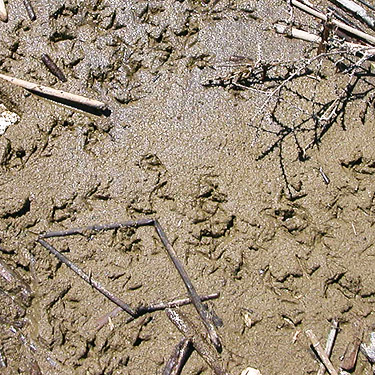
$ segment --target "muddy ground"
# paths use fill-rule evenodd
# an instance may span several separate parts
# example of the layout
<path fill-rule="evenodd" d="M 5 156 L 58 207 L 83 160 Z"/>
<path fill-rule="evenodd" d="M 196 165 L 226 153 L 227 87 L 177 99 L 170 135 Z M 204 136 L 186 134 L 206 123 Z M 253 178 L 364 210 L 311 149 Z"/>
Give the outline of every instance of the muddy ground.
<path fill-rule="evenodd" d="M 355 333 L 353 324 L 359 321 L 366 327 L 365 342 L 375 323 L 374 225 L 375 157 L 373 118 L 374 79 L 366 70 L 349 71 L 356 59 L 344 54 L 327 56 L 308 65 L 303 62 L 316 56 L 316 46 L 275 34 L 273 24 L 293 18 L 296 25 L 309 31 L 318 30 L 319 23 L 297 11 L 292 16 L 286 1 L 202 1 L 32 0 L 37 19 L 31 23 L 21 0 L 8 1 L 9 21 L 0 25 L 0 68 L 3 73 L 107 102 L 111 116 L 94 116 L 41 99 L 16 86 L 1 81 L 0 101 L 21 118 L 0 137 L 0 261 L 19 275 L 6 282 L 4 267 L 0 275 L 0 374 L 30 373 L 39 367 L 42 374 L 160 374 L 181 335 L 162 312 L 151 313 L 126 325 L 127 313 L 119 314 L 98 331 L 97 322 L 115 306 L 85 283 L 34 241 L 41 232 L 150 217 L 158 218 L 200 294 L 219 292 L 221 297 L 209 303 L 224 323 L 218 330 L 223 342 L 222 364 L 230 373 L 239 375 L 245 367 L 258 368 L 263 375 L 316 373 L 318 365 L 303 331 L 311 328 L 324 345 L 333 318 L 339 320 L 340 328 L 332 358 L 335 367 Z M 186 291 L 152 227 L 50 240 L 52 244 L 131 306 L 186 296 Z M 212 374 L 212 369 L 194 352 L 182 373 L 189 374 Z M 65 84 L 52 75 L 40 60 L 41 53 L 48 53 L 63 70 L 68 80 Z M 355 374 L 371 374 L 370 366 L 361 354 Z M 250 72 L 238 55 L 254 60 L 258 71 Z M 297 72 L 295 78 L 271 94 L 288 77 Z M 182 308 L 197 321 L 193 307 Z"/>

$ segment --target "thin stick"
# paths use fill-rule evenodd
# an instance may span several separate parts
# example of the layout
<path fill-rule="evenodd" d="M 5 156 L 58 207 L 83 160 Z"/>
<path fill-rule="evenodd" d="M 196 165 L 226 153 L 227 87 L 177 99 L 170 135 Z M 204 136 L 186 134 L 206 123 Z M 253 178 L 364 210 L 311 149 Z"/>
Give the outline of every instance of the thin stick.
<path fill-rule="evenodd" d="M 371 9 L 375 11 L 375 7 L 367 2 L 363 0 L 358 0 L 359 2 Z"/>
<path fill-rule="evenodd" d="M 162 375 L 177 375 L 181 374 L 183 367 L 190 356 L 193 350 L 192 341 L 184 337 L 176 346 L 174 351 L 168 361 L 163 371 Z"/>
<path fill-rule="evenodd" d="M 194 324 L 187 319 L 185 315 L 172 309 L 166 309 L 165 311 L 168 317 L 172 322 L 184 336 L 191 341 L 194 348 L 202 357 L 206 362 L 212 369 L 216 375 L 228 375 L 226 371 L 222 367 L 220 363 L 221 361 L 217 353 L 209 344 L 205 339 L 198 331 Z"/>
<path fill-rule="evenodd" d="M 40 237 L 37 241 L 54 255 L 63 263 L 65 264 L 74 272 L 90 285 L 101 293 L 110 300 L 116 304 L 133 317 L 137 316 L 135 311 L 127 304 L 123 301 L 114 295 L 106 289 L 99 283 L 92 278 L 91 275 L 87 274 L 67 258 L 51 245 L 42 239 Z"/>
<path fill-rule="evenodd" d="M 314 34 L 309 33 L 299 29 L 282 24 L 277 24 L 273 27 L 275 27 L 276 32 L 287 36 L 288 37 L 292 37 L 306 41 L 320 43 L 322 38 Z M 365 56 L 369 56 L 375 54 L 375 48 L 371 46 L 367 46 L 355 43 L 344 41 L 343 46 L 347 48 L 354 53 L 358 53 Z M 323 56 L 328 54 L 322 54 Z M 338 52 L 341 53 L 343 52 Z"/>
<path fill-rule="evenodd" d="M 358 30 L 342 22 L 336 20 L 332 20 L 332 23 L 338 27 L 349 32 L 349 33 L 353 34 L 362 39 L 365 40 L 373 45 L 375 45 L 375 37 L 372 36 L 368 34 Z M 293 5 L 310 14 L 324 21 L 327 21 L 327 16 L 322 13 L 318 12 L 302 3 L 296 0 L 291 0 L 292 5 Z"/>
<path fill-rule="evenodd" d="M 165 247 L 170 258 L 175 266 L 181 277 L 184 283 L 191 298 L 192 302 L 201 318 L 203 323 L 207 330 L 210 338 L 212 342 L 218 351 L 221 351 L 221 343 L 218 335 L 216 331 L 210 315 L 207 310 L 203 305 L 191 281 L 182 264 L 178 258 L 174 250 L 168 240 L 166 236 L 158 221 L 155 220 L 154 224 L 156 231 Z"/>
<path fill-rule="evenodd" d="M 87 111 L 91 110 L 97 113 L 104 114 L 108 112 L 108 109 L 105 103 L 78 95 L 51 88 L 46 86 L 40 85 L 13 77 L 2 74 L 0 74 L 0 78 L 1 78 L 13 84 L 28 90 L 35 94 L 67 105 L 74 106 Z"/>
<path fill-rule="evenodd" d="M 338 330 L 338 322 L 335 318 L 332 322 L 332 326 L 330 331 L 328 335 L 326 344 L 325 351 L 328 357 L 330 357 L 332 352 L 333 347 Z M 324 364 L 322 363 L 321 362 L 317 375 L 322 375 L 324 374 L 326 369 Z"/>
<path fill-rule="evenodd" d="M 306 330 L 305 333 L 306 335 L 310 340 L 314 349 L 318 355 L 319 355 L 320 359 L 325 366 L 330 375 L 338 375 L 337 371 L 336 371 L 326 353 L 315 335 L 311 330 Z"/>
<path fill-rule="evenodd" d="M 353 14 L 360 20 L 371 28 L 374 29 L 375 24 L 375 20 L 367 14 L 366 10 L 359 5 L 350 0 L 330 0 L 331 2 L 340 7 L 345 9 Z"/>
<path fill-rule="evenodd" d="M 0 20 L 4 22 L 7 22 L 8 20 L 8 15 L 5 5 L 4 0 L 0 0 Z"/>
<path fill-rule="evenodd" d="M 310 42 L 320 43 L 321 41 L 321 37 L 311 33 L 306 32 L 302 30 L 296 28 L 281 24 L 277 24 L 274 26 L 277 33 L 284 34 L 288 36 Z"/>
<path fill-rule="evenodd" d="M 24 5 L 28 14 L 29 17 L 31 21 L 35 21 L 36 20 L 36 16 L 34 11 L 32 5 L 29 0 L 24 0 Z"/>
<path fill-rule="evenodd" d="M 168 302 L 161 302 L 149 305 L 150 306 L 141 306 L 137 308 L 136 307 L 136 312 L 140 315 L 156 311 L 163 310 L 167 308 L 174 308 L 178 307 L 192 303 L 192 299 L 190 298 L 186 298 L 184 299 L 179 299 Z M 198 296 L 199 300 L 203 302 L 209 300 L 218 298 L 220 295 L 220 293 L 213 293 L 213 294 L 202 296 Z"/>
<path fill-rule="evenodd" d="M 149 226 L 154 225 L 154 219 L 141 219 L 139 220 L 132 220 L 121 223 L 108 224 L 100 225 L 93 225 L 79 228 L 75 228 L 59 231 L 46 232 L 46 233 L 40 235 L 40 239 L 41 238 L 62 237 L 74 235 L 83 235 L 87 233 L 92 231 L 96 232 L 103 231 L 112 230 L 131 227 L 136 228 L 143 226 Z"/>
<path fill-rule="evenodd" d="M 147 306 L 141 306 L 135 309 L 137 317 L 145 314 L 161 310 L 168 308 L 172 308 L 181 306 L 186 305 L 192 303 L 190 297 L 185 299 L 179 299 L 167 302 L 161 302 L 157 303 Z M 109 319 L 115 317 L 122 309 L 119 307 L 117 307 L 102 317 L 97 321 L 97 328 L 100 329 L 107 323 Z M 215 293 L 199 297 L 202 302 L 207 301 L 213 299 L 219 298 L 220 293 Z"/>

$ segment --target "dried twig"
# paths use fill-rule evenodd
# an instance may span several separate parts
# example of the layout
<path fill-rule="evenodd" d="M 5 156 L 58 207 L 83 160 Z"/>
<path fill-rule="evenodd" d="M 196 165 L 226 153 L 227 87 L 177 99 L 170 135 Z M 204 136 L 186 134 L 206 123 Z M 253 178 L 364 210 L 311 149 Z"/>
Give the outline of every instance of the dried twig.
<path fill-rule="evenodd" d="M 8 20 L 8 15 L 5 5 L 4 0 L 0 0 L 0 20 L 4 22 L 7 22 Z"/>
<path fill-rule="evenodd" d="M 202 357 L 206 362 L 212 369 L 216 375 L 228 375 L 226 371 L 222 367 L 220 363 L 220 359 L 216 352 L 209 344 L 205 339 L 198 331 L 194 324 L 187 319 L 185 315 L 172 309 L 166 309 L 165 311 L 168 317 L 185 337 L 191 341 L 194 348 Z"/>
<path fill-rule="evenodd" d="M 184 337 L 177 345 L 173 353 L 169 359 L 163 371 L 162 375 L 178 375 L 182 372 L 183 367 L 194 349 L 190 340 Z"/>
<path fill-rule="evenodd" d="M 29 17 L 31 21 L 35 21 L 36 20 L 36 16 L 33 8 L 32 5 L 29 0 L 24 0 L 24 5 L 28 14 Z"/>
<path fill-rule="evenodd" d="M 218 335 L 216 331 L 210 315 L 207 310 L 203 305 L 193 285 L 182 264 L 179 260 L 174 250 L 168 240 L 158 221 L 155 220 L 154 226 L 161 240 L 167 251 L 170 258 L 175 266 L 181 277 L 185 285 L 194 305 L 204 324 L 207 330 L 211 340 L 214 345 L 218 351 L 221 351 L 221 343 Z"/>
<path fill-rule="evenodd" d="M 67 105 L 95 114 L 100 115 L 104 114 L 107 115 L 109 111 L 105 103 L 78 95 L 66 92 L 49 87 L 40 85 L 27 81 L 12 77 L 2 74 L 0 74 L 0 78 L 1 78 L 11 83 L 24 88 L 39 96 Z"/>
<path fill-rule="evenodd" d="M 332 321 L 332 326 L 328 336 L 326 344 L 325 351 L 328 357 L 328 359 L 331 355 L 333 347 L 338 330 L 338 322 L 336 319 Z M 326 369 L 324 364 L 322 362 L 317 373 L 317 375 L 322 375 L 324 374 Z"/>
<path fill-rule="evenodd" d="M 132 220 L 121 223 L 108 224 L 100 225 L 93 225 L 79 228 L 75 228 L 59 231 L 53 231 L 44 233 L 40 235 L 40 238 L 65 237 L 80 234 L 78 235 L 83 235 L 87 234 L 91 232 L 97 232 L 110 230 L 114 230 L 124 228 L 137 228 L 143 226 L 152 226 L 154 223 L 154 219 L 141 219 L 137 220 Z"/>
<path fill-rule="evenodd" d="M 322 39 L 318 36 L 314 34 L 306 32 L 302 30 L 279 23 L 275 25 L 275 29 L 277 33 L 283 34 L 287 36 L 299 39 L 310 42 L 320 43 Z M 342 43 L 342 47 L 346 48 L 346 50 L 338 51 L 332 54 L 341 54 L 345 52 L 353 54 L 359 54 L 363 56 L 367 59 L 371 56 L 375 54 L 375 47 L 370 46 L 366 46 L 361 44 L 345 41 Z M 319 57 L 328 56 L 331 54 L 329 52 L 324 54 L 318 55 Z"/>
<path fill-rule="evenodd" d="M 130 306 L 107 290 L 99 283 L 92 278 L 91 274 L 87 274 L 77 266 L 68 259 L 56 249 L 51 245 L 42 239 L 40 237 L 37 241 L 44 247 L 48 250 L 71 269 L 79 276 L 85 281 L 105 296 L 110 300 L 116 304 L 133 317 L 137 317 L 136 313 Z"/>
<path fill-rule="evenodd" d="M 49 71 L 63 82 L 67 82 L 67 80 L 63 72 L 62 71 L 50 57 L 48 54 L 42 54 L 41 60 L 49 70 Z"/>
<path fill-rule="evenodd" d="M 374 6 L 363 0 L 358 0 L 359 2 L 371 9 L 375 11 L 375 6 Z"/>
<path fill-rule="evenodd" d="M 350 33 L 357 36 L 357 37 L 366 41 L 373 45 L 375 45 L 375 37 L 372 36 L 348 25 L 342 22 L 336 20 L 332 20 L 332 23 L 338 27 L 349 32 Z M 292 5 L 293 5 L 310 14 L 324 21 L 327 21 L 327 16 L 296 0 L 291 0 Z"/>
<path fill-rule="evenodd" d="M 137 317 L 145 314 L 166 309 L 167 308 L 172 308 L 181 306 L 186 305 L 192 303 L 191 299 L 186 298 L 184 299 L 178 299 L 167 302 L 161 302 L 149 305 L 150 306 L 141 306 L 135 309 Z M 117 307 L 98 320 L 97 324 L 97 328 L 100 329 L 107 323 L 109 319 L 115 317 L 122 309 L 119 307 Z M 220 296 L 220 292 L 198 297 L 202 300 L 202 302 L 217 298 Z M 127 322 L 134 319 L 129 318 Z"/>
<path fill-rule="evenodd" d="M 310 42 L 320 43 L 322 39 L 321 38 L 321 37 L 311 33 L 306 32 L 302 30 L 282 24 L 279 23 L 274 26 L 277 33 L 284 34 L 289 37 L 291 37 L 299 39 Z"/>
<path fill-rule="evenodd" d="M 161 310 L 165 310 L 167 308 L 173 308 L 178 307 L 192 303 L 192 302 L 191 298 L 184 298 L 186 299 L 181 299 L 175 300 L 168 302 L 161 302 L 149 305 L 150 306 L 141 306 L 135 309 L 138 315 L 143 315 L 143 314 Z M 198 297 L 202 302 L 218 298 L 220 295 L 220 293 L 213 293 L 213 294 L 202 296 L 198 296 Z"/>
<path fill-rule="evenodd" d="M 375 19 L 368 15 L 365 9 L 361 7 L 361 6 L 350 0 L 330 0 L 331 2 L 355 15 L 356 17 L 367 25 L 371 28 L 374 29 L 375 25 Z"/>
<path fill-rule="evenodd" d="M 315 335 L 311 330 L 306 330 L 305 333 L 306 335 L 310 340 L 314 349 L 318 355 L 319 355 L 320 359 L 325 366 L 330 375 L 338 375 L 337 371 L 336 371 L 326 353 Z"/>

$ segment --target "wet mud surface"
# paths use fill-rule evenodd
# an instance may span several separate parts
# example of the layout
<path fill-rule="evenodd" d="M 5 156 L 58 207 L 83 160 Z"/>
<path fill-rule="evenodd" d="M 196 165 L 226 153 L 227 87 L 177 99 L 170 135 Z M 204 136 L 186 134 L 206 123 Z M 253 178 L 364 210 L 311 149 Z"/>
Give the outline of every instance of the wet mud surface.
<path fill-rule="evenodd" d="M 110 116 L 93 116 L 41 99 L 16 86 L 1 81 L 0 102 L 21 117 L 0 138 L 0 374 L 159 374 L 182 336 L 161 310 L 126 324 L 127 314 L 121 312 L 99 330 L 97 324 L 114 306 L 35 242 L 39 233 L 102 223 L 112 223 L 141 218 L 158 218 L 200 295 L 219 292 L 221 297 L 208 304 L 224 322 L 219 331 L 223 344 L 222 361 L 230 374 L 239 374 L 248 366 L 260 369 L 262 374 L 313 374 L 319 367 L 303 331 L 312 329 L 324 345 L 333 318 L 339 319 L 341 329 L 332 356 L 336 369 L 359 319 L 369 332 L 375 323 L 373 309 L 375 301 L 374 246 L 375 199 L 374 96 L 374 79 L 370 74 L 357 79 L 337 68 L 338 56 L 313 62 L 285 87 L 281 95 L 268 95 L 305 61 L 316 56 L 316 47 L 305 42 L 289 39 L 275 33 L 272 25 L 291 16 L 284 1 L 108 1 L 50 0 L 33 2 L 37 19 L 31 23 L 21 0 L 8 3 L 9 21 L 0 25 L 0 68 L 3 73 L 106 102 L 111 112 Z M 186 291 L 152 226 L 50 240 L 53 245 L 131 306 L 186 297 Z M 184 369 L 185 374 L 209 374 L 213 372 L 195 352 Z M 44 67 L 40 56 L 46 52 L 64 72 L 68 82 L 61 82 Z M 232 64 L 240 55 L 261 63 L 258 75 L 250 74 L 248 65 Z M 296 11 L 295 19 L 307 29 L 316 30 L 318 23 Z M 372 373 L 365 358 L 360 355 L 355 374 Z M 182 310 L 197 321 L 195 310 L 189 305 Z M 337 115 L 329 117 L 332 107 Z"/>

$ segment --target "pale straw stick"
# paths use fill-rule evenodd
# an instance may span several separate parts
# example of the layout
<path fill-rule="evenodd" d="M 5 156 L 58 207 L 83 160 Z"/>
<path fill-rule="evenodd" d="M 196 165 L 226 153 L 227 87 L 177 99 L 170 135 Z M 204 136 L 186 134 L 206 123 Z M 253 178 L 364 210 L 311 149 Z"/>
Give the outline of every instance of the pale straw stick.
<path fill-rule="evenodd" d="M 4 0 L 0 0 L 0 20 L 4 22 L 7 22 L 8 20 L 8 15 L 5 5 Z"/>
<path fill-rule="evenodd" d="M 320 37 L 314 34 L 309 33 L 299 29 L 282 24 L 276 24 L 275 27 L 276 32 L 291 37 L 299 39 L 310 42 L 320 43 L 321 39 Z M 367 46 L 355 43 L 349 42 L 344 42 L 343 46 L 347 47 L 354 53 L 358 53 L 366 56 L 375 55 L 375 48 L 371 46 Z"/>
<path fill-rule="evenodd" d="M 314 42 L 319 43 L 321 42 L 321 37 L 316 35 L 287 25 L 281 24 L 275 24 L 275 29 L 277 33 L 284 34 L 288 36 L 310 42 Z"/>
<path fill-rule="evenodd" d="M 351 0 L 329 0 L 338 6 L 352 13 L 363 22 L 369 26 L 370 28 L 374 29 L 375 25 L 375 19 L 369 15 L 367 13 L 365 9 Z"/>
<path fill-rule="evenodd" d="M 315 335 L 311 330 L 306 330 L 305 333 L 306 335 L 310 340 L 314 349 L 318 355 L 320 359 L 327 369 L 330 375 L 338 375 L 338 373 L 333 366 L 331 362 L 323 348 Z"/>
<path fill-rule="evenodd" d="M 343 30 L 345 30 L 354 35 L 372 44 L 373 45 L 375 45 L 375 37 L 372 36 L 348 25 L 342 22 L 333 19 L 331 22 L 338 27 Z M 293 5 L 310 14 L 324 21 L 327 21 L 327 16 L 315 10 L 300 2 L 296 0 L 291 0 L 292 5 Z"/>
<path fill-rule="evenodd" d="M 53 100 L 62 102 L 69 105 L 75 105 L 82 109 L 89 108 L 100 113 L 104 113 L 107 111 L 107 107 L 105 103 L 78 95 L 51 88 L 51 87 L 44 86 L 2 74 L 0 74 L 0 78 L 1 78 L 11 83 L 24 88 L 33 92 L 33 93 Z"/>
<path fill-rule="evenodd" d="M 326 344 L 325 351 L 328 357 L 330 357 L 332 352 L 333 347 L 338 330 L 338 322 L 335 318 L 332 322 L 332 326 L 328 336 Z M 319 370 L 316 375 L 323 375 L 325 372 L 325 366 L 322 362 L 319 369 Z"/>

